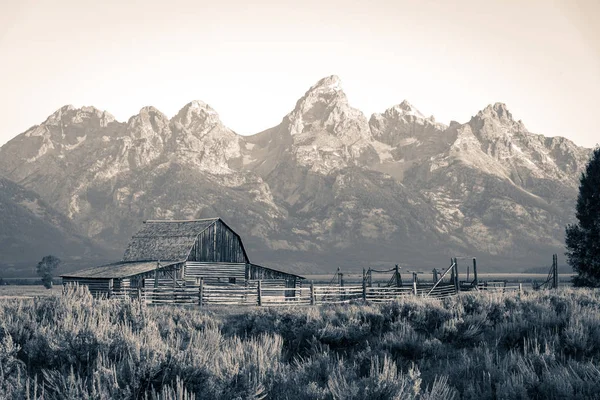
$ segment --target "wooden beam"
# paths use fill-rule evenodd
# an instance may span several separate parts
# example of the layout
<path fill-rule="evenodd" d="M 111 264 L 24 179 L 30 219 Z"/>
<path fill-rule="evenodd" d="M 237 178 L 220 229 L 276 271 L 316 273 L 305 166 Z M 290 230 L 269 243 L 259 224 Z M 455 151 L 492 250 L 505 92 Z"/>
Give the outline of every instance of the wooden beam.
<path fill-rule="evenodd" d="M 455 276 L 455 285 L 457 293 L 460 292 L 460 284 L 458 268 L 457 259 L 455 256 L 454 260 Z"/>
<path fill-rule="evenodd" d="M 473 285 L 476 287 L 474 288 L 478 288 L 478 282 L 477 265 L 476 258 L 473 258 L 473 270 L 474 278 Z"/>
<path fill-rule="evenodd" d="M 417 293 L 417 273 L 415 272 L 413 272 L 413 283 L 412 281 L 413 287 L 413 293 L 416 297 Z"/>
<path fill-rule="evenodd" d="M 364 302 L 366 302 L 366 272 L 364 268 L 363 267 L 362 284 L 362 297 Z"/>
<path fill-rule="evenodd" d="M 203 301 L 204 289 L 204 285 L 203 278 L 200 278 L 199 287 L 199 306 L 202 307 L 203 307 Z"/>
<path fill-rule="evenodd" d="M 445 271 L 439 279 L 433 286 L 431 290 L 427 293 L 427 296 L 429 296 L 437 286 L 441 283 L 444 278 L 448 273 L 448 272 L 453 271 L 455 265 L 452 263 L 450 267 Z"/>
<path fill-rule="evenodd" d="M 257 287 L 258 301 L 258 306 L 262 306 L 262 289 L 261 280 L 259 280 L 258 283 Z"/>

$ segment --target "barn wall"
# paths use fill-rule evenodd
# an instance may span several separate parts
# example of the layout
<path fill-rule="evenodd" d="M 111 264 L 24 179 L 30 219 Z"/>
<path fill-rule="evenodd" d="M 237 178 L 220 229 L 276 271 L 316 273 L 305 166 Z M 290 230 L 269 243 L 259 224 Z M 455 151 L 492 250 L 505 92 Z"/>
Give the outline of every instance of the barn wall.
<path fill-rule="evenodd" d="M 221 282 L 228 283 L 230 278 L 235 278 L 235 284 L 244 284 L 246 273 L 246 263 L 233 263 L 199 262 L 187 261 L 185 269 L 185 280 L 190 279 L 203 278 L 206 283 Z"/>
<path fill-rule="evenodd" d="M 205 262 L 244 263 L 249 262 L 245 256 L 240 238 L 230 229 L 218 220 L 199 235 L 188 257 L 188 261 Z"/>
<path fill-rule="evenodd" d="M 247 264 L 247 278 L 252 281 L 255 280 L 260 280 L 264 282 L 263 284 L 270 282 L 274 283 L 274 286 L 294 288 L 297 287 L 300 281 L 296 276 L 283 272 L 270 269 L 262 267 L 258 265 L 252 264 Z"/>
<path fill-rule="evenodd" d="M 287 280 L 291 279 L 295 279 L 295 276 L 287 273 L 266 268 L 253 264 L 248 264 L 248 278 L 252 280 L 256 280 L 261 279 L 261 280 L 270 279 L 283 279 Z"/>
<path fill-rule="evenodd" d="M 108 296 L 109 291 L 110 279 L 100 279 L 78 278 L 73 278 L 63 277 L 63 285 L 72 284 L 78 284 L 81 286 L 87 286 L 89 290 L 94 296 L 98 296 L 103 295 Z"/>

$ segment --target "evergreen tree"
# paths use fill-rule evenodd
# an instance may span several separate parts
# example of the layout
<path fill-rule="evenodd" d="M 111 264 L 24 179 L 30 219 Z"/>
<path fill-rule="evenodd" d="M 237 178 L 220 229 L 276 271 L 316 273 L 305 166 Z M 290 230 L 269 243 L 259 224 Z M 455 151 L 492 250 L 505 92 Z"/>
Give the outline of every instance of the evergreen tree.
<path fill-rule="evenodd" d="M 41 276 L 41 279 L 45 287 L 49 289 L 52 288 L 53 283 L 52 281 L 54 272 L 61 262 L 60 258 L 50 255 L 44 257 L 37 265 L 37 274 Z"/>
<path fill-rule="evenodd" d="M 574 286 L 581 286 L 600 287 L 600 148 L 596 148 L 593 152 L 585 171 L 580 178 L 580 185 L 576 208 L 576 217 L 579 223 L 567 225 L 566 230 L 566 254 L 568 263 L 578 275 L 573 278 Z"/>

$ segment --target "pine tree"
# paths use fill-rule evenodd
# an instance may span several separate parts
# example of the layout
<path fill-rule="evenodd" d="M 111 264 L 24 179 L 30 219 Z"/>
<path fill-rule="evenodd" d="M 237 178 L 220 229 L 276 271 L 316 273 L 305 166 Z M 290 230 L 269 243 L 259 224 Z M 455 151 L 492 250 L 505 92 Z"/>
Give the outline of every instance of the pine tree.
<path fill-rule="evenodd" d="M 566 254 L 568 263 L 578 275 L 573 278 L 574 286 L 581 286 L 600 287 L 600 148 L 596 148 L 593 152 L 585 171 L 580 178 L 580 185 L 576 208 L 576 217 L 579 223 L 567 225 L 566 230 Z"/>
<path fill-rule="evenodd" d="M 37 274 L 41 276 L 43 284 L 46 288 L 51 289 L 53 284 L 52 280 L 54 272 L 61 262 L 61 260 L 55 256 L 49 255 L 44 257 L 37 265 Z"/>

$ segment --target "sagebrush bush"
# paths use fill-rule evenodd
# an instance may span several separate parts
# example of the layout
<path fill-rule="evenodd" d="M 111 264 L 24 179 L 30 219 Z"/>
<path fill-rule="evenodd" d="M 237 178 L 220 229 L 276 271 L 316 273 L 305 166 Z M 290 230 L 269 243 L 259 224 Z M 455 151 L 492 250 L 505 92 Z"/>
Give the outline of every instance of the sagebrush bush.
<path fill-rule="evenodd" d="M 61 296 L 25 300 L 0 299 L 0 398 L 59 399 L 277 399 L 409 399 L 594 398 L 600 391 L 600 295 L 595 291 L 566 289 L 555 292 L 528 292 L 517 295 L 468 293 L 442 300 L 407 298 L 392 303 L 288 308 L 250 308 L 224 312 L 180 306 L 148 306 L 137 301 L 94 299 L 85 288 L 71 287 Z"/>

